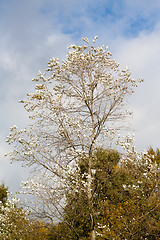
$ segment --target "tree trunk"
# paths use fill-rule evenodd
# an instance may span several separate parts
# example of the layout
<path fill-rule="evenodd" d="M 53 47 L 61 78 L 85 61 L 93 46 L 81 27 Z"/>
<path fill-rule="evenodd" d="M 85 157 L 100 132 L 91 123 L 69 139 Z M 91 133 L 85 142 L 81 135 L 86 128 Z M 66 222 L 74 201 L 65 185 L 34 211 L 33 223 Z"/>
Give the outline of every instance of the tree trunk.
<path fill-rule="evenodd" d="M 91 233 L 91 240 L 95 240 L 96 238 L 96 234 L 94 228 Z"/>
<path fill-rule="evenodd" d="M 96 235 L 94 227 L 94 217 L 92 199 L 92 185 L 91 187 L 92 183 L 92 179 L 91 170 L 92 163 L 92 159 L 90 156 L 89 160 L 88 173 L 88 194 L 89 206 L 90 210 L 91 226 L 91 240 L 95 240 L 96 239 Z"/>

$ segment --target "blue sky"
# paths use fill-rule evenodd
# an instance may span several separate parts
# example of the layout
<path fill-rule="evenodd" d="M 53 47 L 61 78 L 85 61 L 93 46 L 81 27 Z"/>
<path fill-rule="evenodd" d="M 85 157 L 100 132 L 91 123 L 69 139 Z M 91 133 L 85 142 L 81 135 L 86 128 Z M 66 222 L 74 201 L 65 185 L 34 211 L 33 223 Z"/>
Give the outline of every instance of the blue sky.
<path fill-rule="evenodd" d="M 21 129 L 28 123 L 27 116 L 19 100 L 24 98 L 27 93 L 33 91 L 34 86 L 31 80 L 35 77 L 40 69 L 43 71 L 46 68 L 48 59 L 54 56 L 64 60 L 67 53 L 67 47 L 71 44 L 83 44 L 81 38 L 87 36 L 91 41 L 95 35 L 98 35 L 98 44 L 103 44 L 109 46 L 114 58 L 120 63 L 122 67 L 127 65 L 132 71 L 134 78 L 141 77 L 146 81 L 139 87 L 134 95 L 130 99 L 129 103 L 134 112 L 134 116 L 132 120 L 132 127 L 136 136 L 135 144 L 139 150 L 146 148 L 151 145 L 154 147 L 160 147 L 160 114 L 159 110 L 160 100 L 160 96 L 159 92 L 160 86 L 159 67 L 160 45 L 160 1 L 158 0 L 84 0 L 28 0 L 24 1 L 20 0 L 0 0 L 0 103 L 1 112 L 0 119 L 0 182 L 4 181 L 9 187 L 10 191 L 15 192 L 22 181 L 28 176 L 24 169 L 18 164 L 9 165 L 9 159 L 4 159 L 4 153 L 10 149 L 4 141 L 9 132 L 9 128 L 15 124 Z"/>

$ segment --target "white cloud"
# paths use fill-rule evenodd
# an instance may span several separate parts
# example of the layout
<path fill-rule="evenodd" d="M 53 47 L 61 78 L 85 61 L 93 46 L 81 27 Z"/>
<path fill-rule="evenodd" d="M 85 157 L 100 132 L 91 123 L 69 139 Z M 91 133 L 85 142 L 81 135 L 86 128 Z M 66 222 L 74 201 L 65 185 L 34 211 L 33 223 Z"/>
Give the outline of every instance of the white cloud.
<path fill-rule="evenodd" d="M 159 91 L 160 87 L 159 64 L 160 48 L 159 44 L 160 40 L 160 30 L 158 26 L 153 32 L 149 33 L 142 33 L 137 37 L 133 39 L 122 39 L 118 42 L 120 47 L 115 47 L 114 51 L 118 57 L 118 61 L 123 65 L 127 65 L 132 70 L 133 76 L 135 78 L 139 77 L 144 78 L 144 83 L 138 88 L 136 92 L 131 98 L 131 105 L 133 109 L 134 114 L 133 123 L 133 128 L 135 129 L 136 137 L 136 144 L 139 149 L 143 147 L 147 147 L 152 145 L 159 148 L 160 122 L 160 115 L 159 111 L 160 97 Z"/>
<path fill-rule="evenodd" d="M 3 180 L 9 186 L 11 191 L 16 191 L 22 179 L 28 175 L 24 173 L 24 169 L 18 164 L 9 165 L 9 159 L 4 159 L 4 154 L 9 150 L 5 142 L 6 137 L 8 134 L 9 128 L 15 124 L 20 128 L 22 128 L 28 123 L 27 116 L 23 108 L 23 106 L 18 103 L 19 100 L 25 98 L 27 93 L 33 91 L 33 85 L 31 79 L 37 76 L 38 70 L 40 69 L 44 70 L 47 66 L 47 61 L 53 56 L 65 58 L 66 50 L 67 45 L 71 43 L 70 36 L 64 35 L 50 24 L 45 17 L 40 13 L 40 9 L 44 2 L 45 1 L 29 1 L 25 2 L 21 1 L 8 2 L 3 8 L 3 12 L 1 16 L 0 31 L 2 37 L 0 43 L 0 101 L 1 116 L 0 119 L 0 152 L 1 156 L 0 161 L 0 181 Z"/>

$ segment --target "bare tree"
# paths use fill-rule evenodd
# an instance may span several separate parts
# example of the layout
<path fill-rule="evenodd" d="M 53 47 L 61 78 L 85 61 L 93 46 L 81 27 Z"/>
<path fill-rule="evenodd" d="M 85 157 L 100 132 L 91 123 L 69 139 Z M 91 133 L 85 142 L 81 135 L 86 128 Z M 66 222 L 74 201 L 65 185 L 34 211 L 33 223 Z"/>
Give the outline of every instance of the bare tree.
<path fill-rule="evenodd" d="M 79 158 L 83 158 L 88 159 L 88 177 L 86 191 L 88 198 L 90 210 L 90 219 L 92 228 L 91 239 L 94 240 L 96 236 L 94 222 L 94 215 L 92 197 L 92 187 L 93 173 L 92 169 L 93 153 L 96 147 L 102 142 L 108 141 L 109 134 L 119 128 L 127 114 L 125 107 L 127 96 L 133 93 L 138 81 L 131 78 L 131 72 L 127 69 L 121 70 L 109 51 L 107 47 L 95 47 L 97 37 L 95 37 L 91 45 L 86 37 L 83 39 L 86 45 L 80 46 L 71 45 L 67 58 L 68 59 L 60 64 L 58 59 L 53 58 L 49 60 L 47 71 L 43 75 L 40 71 L 38 77 L 32 80 L 37 82 L 35 92 L 28 95 L 27 100 L 23 101 L 25 109 L 30 113 L 31 123 L 26 129 L 18 131 L 15 126 L 11 128 L 11 132 L 7 140 L 9 143 L 14 145 L 14 149 L 10 154 L 12 161 L 22 161 L 26 166 L 35 166 L 35 177 L 25 183 L 26 188 L 36 195 L 41 207 L 41 214 L 52 219 L 55 217 L 61 218 L 65 201 L 65 192 L 69 185 L 68 184 L 72 175 L 72 170 L 76 168 L 77 162 Z"/>

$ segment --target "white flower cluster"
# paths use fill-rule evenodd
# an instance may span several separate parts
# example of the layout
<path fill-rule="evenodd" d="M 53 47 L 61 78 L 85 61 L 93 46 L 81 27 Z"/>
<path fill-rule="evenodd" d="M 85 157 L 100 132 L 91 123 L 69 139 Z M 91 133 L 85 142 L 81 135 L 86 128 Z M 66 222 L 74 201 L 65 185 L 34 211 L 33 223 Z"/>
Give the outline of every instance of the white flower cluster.
<path fill-rule="evenodd" d="M 21 221 L 24 220 L 28 221 L 28 214 L 27 212 L 23 212 L 18 206 L 20 200 L 15 198 L 10 199 L 12 200 L 6 200 L 8 201 L 4 204 L 3 205 L 1 201 L 0 204 L 0 239 L 8 240 L 11 239 L 11 234 L 15 233 L 14 234 L 14 236 L 19 239 L 21 239 L 21 232 L 22 230 L 18 224 L 19 224 L 18 219 Z"/>

